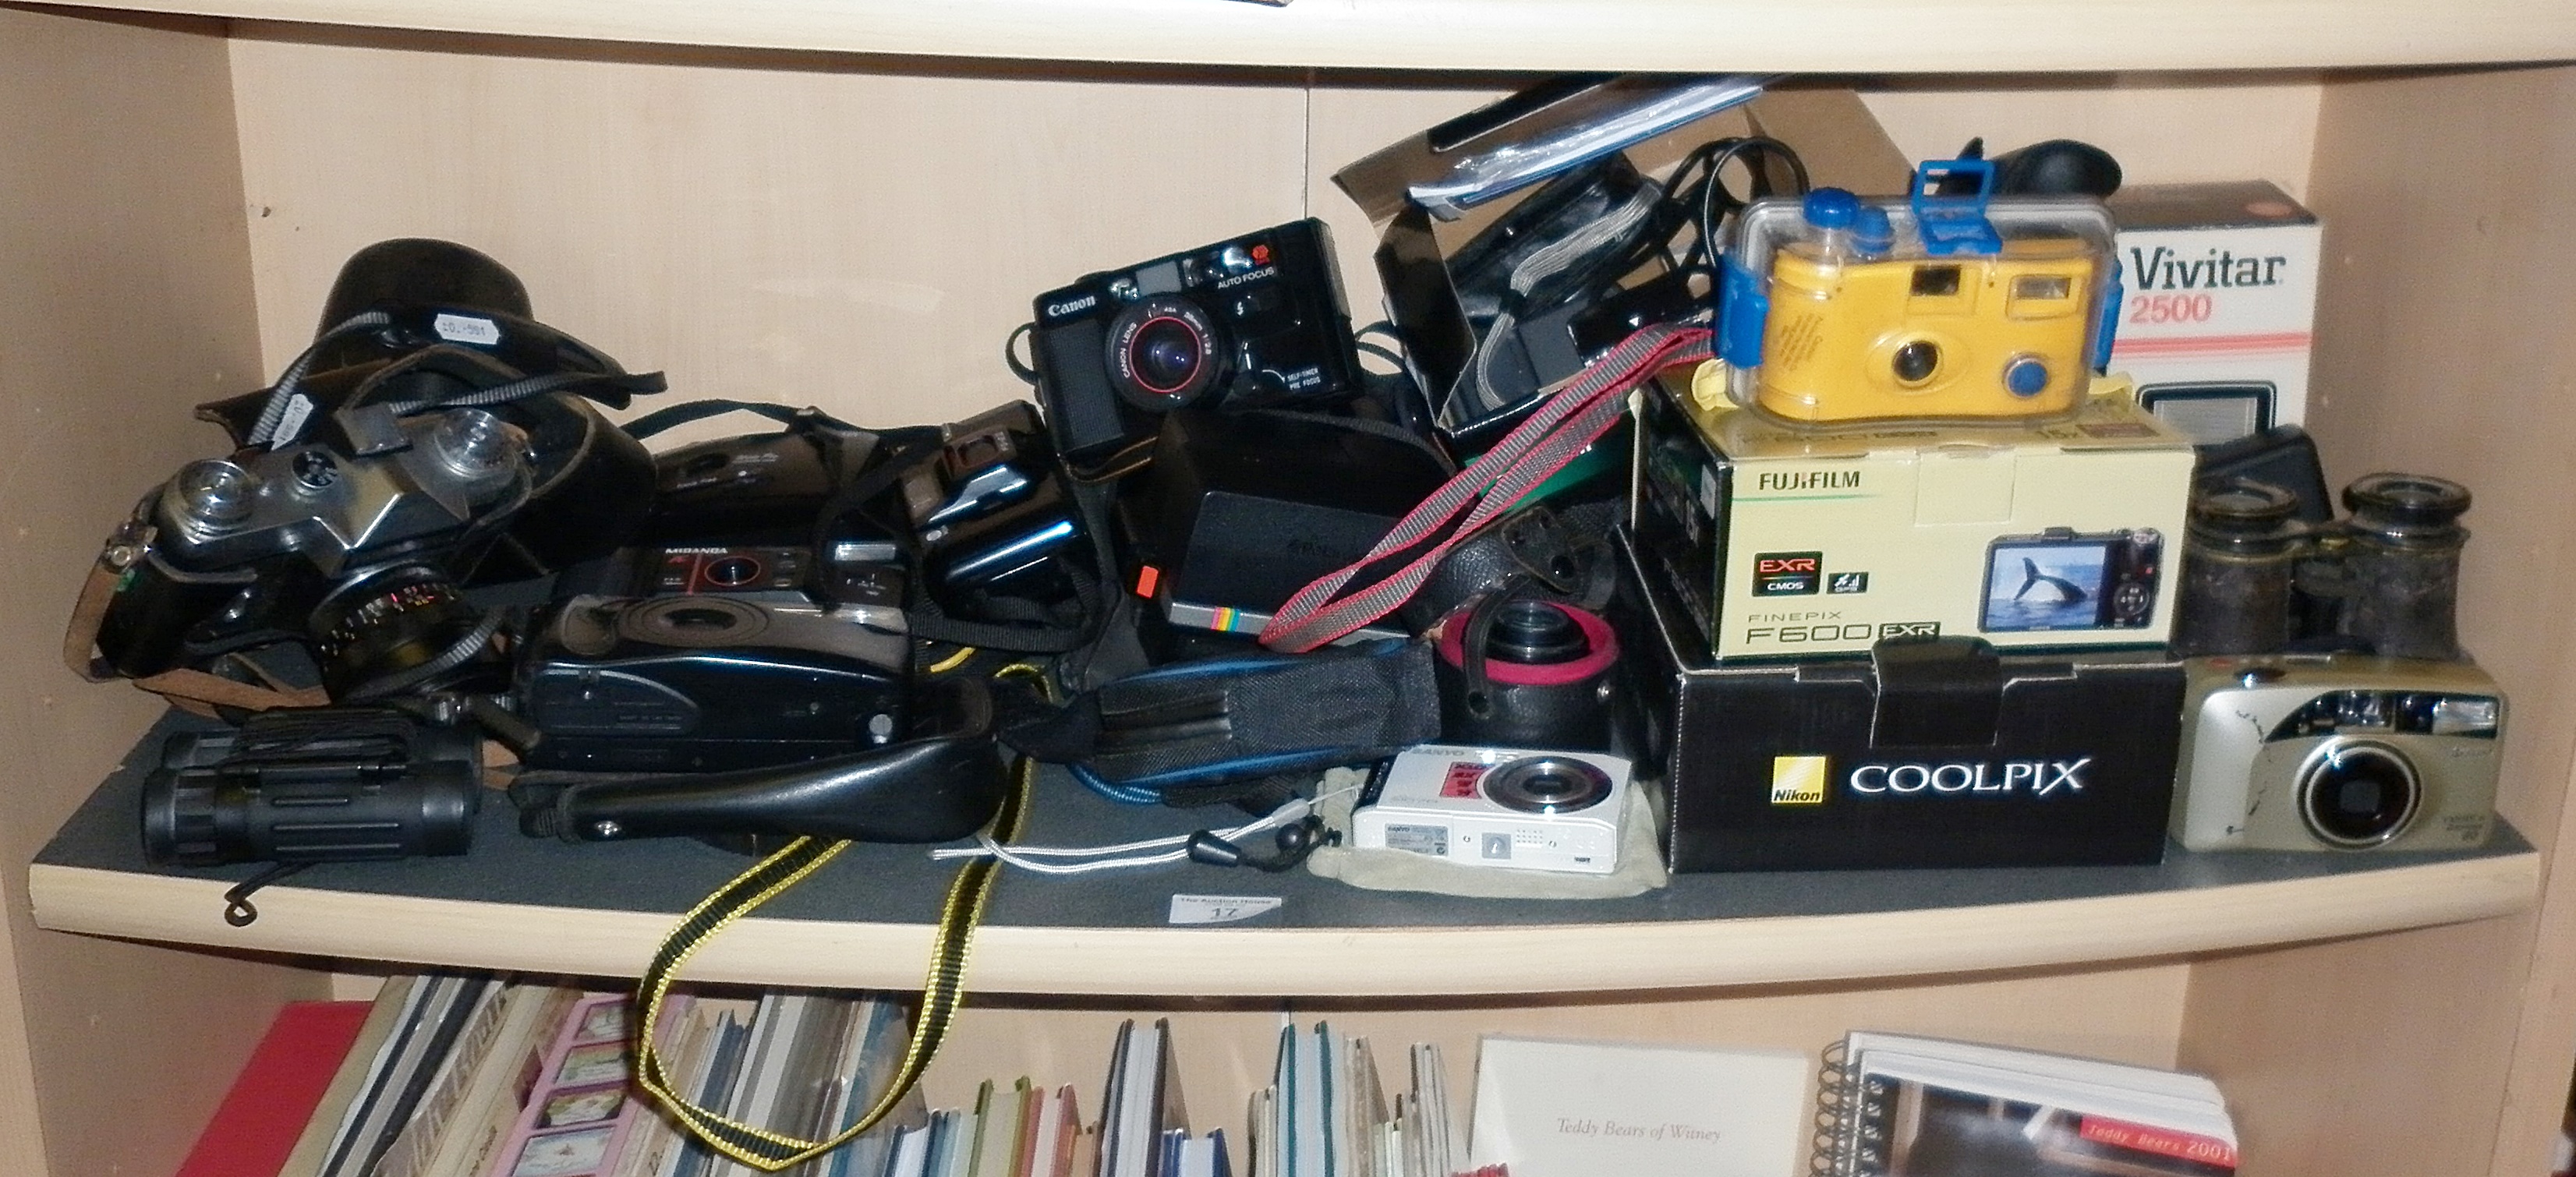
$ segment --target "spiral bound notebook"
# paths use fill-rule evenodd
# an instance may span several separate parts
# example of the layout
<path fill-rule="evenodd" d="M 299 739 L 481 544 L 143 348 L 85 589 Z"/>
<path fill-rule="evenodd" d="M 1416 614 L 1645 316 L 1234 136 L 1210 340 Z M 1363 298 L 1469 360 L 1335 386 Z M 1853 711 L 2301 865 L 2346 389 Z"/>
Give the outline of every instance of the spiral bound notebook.
<path fill-rule="evenodd" d="M 1996 1046 L 1855 1030 L 1827 1053 L 1821 1075 L 1813 1171 L 1825 1177 L 2226 1177 L 2236 1171 L 2235 1131 L 2216 1085 L 2205 1076 Z"/>

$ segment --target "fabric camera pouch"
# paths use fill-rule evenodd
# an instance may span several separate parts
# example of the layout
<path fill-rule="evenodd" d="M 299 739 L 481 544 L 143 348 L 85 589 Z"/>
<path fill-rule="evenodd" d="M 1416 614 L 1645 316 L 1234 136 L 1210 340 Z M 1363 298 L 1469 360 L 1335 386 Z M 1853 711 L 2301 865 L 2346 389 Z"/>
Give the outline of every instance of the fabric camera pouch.
<path fill-rule="evenodd" d="M 1159 800 L 1167 790 L 1206 788 L 1384 758 L 1405 747 L 1439 738 L 1440 714 L 1431 648 L 1424 642 L 1386 639 L 1302 655 L 1254 654 L 1183 661 L 1133 674 L 1084 693 L 1049 716 L 1005 729 L 1003 742 L 1039 761 L 1064 764 L 1094 788 L 1139 801 Z"/>

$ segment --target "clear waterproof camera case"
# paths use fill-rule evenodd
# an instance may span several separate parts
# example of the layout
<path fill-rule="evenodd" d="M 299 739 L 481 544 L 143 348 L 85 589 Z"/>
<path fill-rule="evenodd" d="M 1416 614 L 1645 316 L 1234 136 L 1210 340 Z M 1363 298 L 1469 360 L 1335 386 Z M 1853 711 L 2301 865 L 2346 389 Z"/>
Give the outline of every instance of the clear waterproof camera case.
<path fill-rule="evenodd" d="M 2099 360 L 2107 355 L 2119 300 L 2113 221 L 2100 202 L 2086 197 L 1992 197 L 1993 169 L 1982 159 L 1921 164 L 1907 198 L 1864 200 L 1838 188 L 1756 202 L 1740 215 L 1729 248 L 1720 297 L 1721 356 L 1732 368 L 1731 398 L 1787 422 L 1818 425 L 1896 419 L 1971 421 L 2065 416 L 2080 404 Z"/>

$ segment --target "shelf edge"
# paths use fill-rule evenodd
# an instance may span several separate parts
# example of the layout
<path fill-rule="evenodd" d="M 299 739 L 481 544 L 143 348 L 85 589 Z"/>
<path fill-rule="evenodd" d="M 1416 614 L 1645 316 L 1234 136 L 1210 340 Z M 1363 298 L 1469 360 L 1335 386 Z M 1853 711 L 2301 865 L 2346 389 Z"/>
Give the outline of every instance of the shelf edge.
<path fill-rule="evenodd" d="M 1816 3 L 1794 0 L 1308 0 L 1282 7 L 1211 0 L 765 0 L 723 5 L 663 0 L 65 0 L 74 7 L 458 33 L 726 47 L 1037 60 L 1283 67 L 1507 70 L 1722 70 L 1800 72 L 2054 72 L 2106 70 L 2308 68 L 2513 62 L 2576 57 L 2576 12 L 2552 0 L 2373 0 L 2169 0 L 2147 5 L 2118 0 L 1956 0 L 1928 4 Z"/>
<path fill-rule="evenodd" d="M 2291 881 L 1927 911 L 1705 921 L 1462 928 L 982 928 L 975 942 L 969 990 L 988 993 L 1374 996 L 1588 992 L 1854 980 L 2087 964 L 2237 950 L 2483 919 L 2528 910 L 2540 890 L 2540 856 L 2527 852 Z M 225 882 L 40 864 L 29 869 L 35 923 L 50 930 L 245 951 L 602 976 L 634 976 L 672 923 L 671 915 L 377 896 L 278 885 L 261 892 L 259 921 L 238 930 L 221 922 Z M 744 919 L 697 954 L 688 973 L 702 981 L 918 989 L 930 942 L 926 926 Z"/>

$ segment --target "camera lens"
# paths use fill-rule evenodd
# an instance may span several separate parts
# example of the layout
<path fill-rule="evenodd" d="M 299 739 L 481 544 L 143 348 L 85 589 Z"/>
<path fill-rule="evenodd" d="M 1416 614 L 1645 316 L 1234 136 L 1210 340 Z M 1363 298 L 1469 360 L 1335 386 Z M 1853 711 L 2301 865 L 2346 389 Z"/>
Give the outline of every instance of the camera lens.
<path fill-rule="evenodd" d="M 1205 360 L 1203 341 L 1180 319 L 1162 318 L 1149 321 L 1141 327 L 1130 347 L 1138 382 L 1150 389 L 1163 392 L 1185 386 Z"/>
<path fill-rule="evenodd" d="M 1497 804 L 1523 812 L 1549 814 L 1570 812 L 1590 807 L 1608 797 L 1613 785 L 1607 773 L 1591 763 L 1562 756 L 1532 756 L 1503 764 L 1491 770 L 1481 782 L 1486 796 Z"/>
<path fill-rule="evenodd" d="M 1222 352 L 1217 330 L 1204 312 L 1191 303 L 1171 298 L 1153 298 L 1130 306 L 1111 322 L 1108 339 L 1109 370 L 1120 397 L 1138 408 L 1159 412 L 1192 404 L 1218 380 Z"/>
<path fill-rule="evenodd" d="M 1489 659 L 1526 665 L 1545 665 L 1572 661 L 1586 655 L 1591 647 L 1580 627 L 1561 609 L 1542 601 L 1521 600 L 1508 603 L 1498 610 L 1485 649 Z"/>
<path fill-rule="evenodd" d="M 2413 765 L 2403 753 L 2385 745 L 2366 741 L 2330 742 L 2320 749 L 2302 770 L 2299 781 L 2300 813 L 2312 834 L 2330 845 L 2351 849 L 2371 848 L 2394 839 L 2409 825 L 2420 804 L 2421 787 Z"/>
<path fill-rule="evenodd" d="M 769 616 L 761 607 L 720 595 L 653 597 L 626 608 L 617 621 L 617 631 L 626 638 L 667 646 L 699 648 L 744 644 L 767 630 Z"/>
<path fill-rule="evenodd" d="M 448 575 L 424 565 L 403 565 L 355 578 L 334 591 L 312 614 L 311 633 L 325 688 L 335 701 L 345 702 L 448 687 L 499 661 L 489 642 L 494 628 Z"/>
<path fill-rule="evenodd" d="M 1892 371 L 1900 384 L 1914 386 L 1928 382 L 1938 370 L 1940 355 L 1939 345 L 1927 340 L 1917 340 L 1902 345 L 1895 350 L 1891 362 Z"/>

